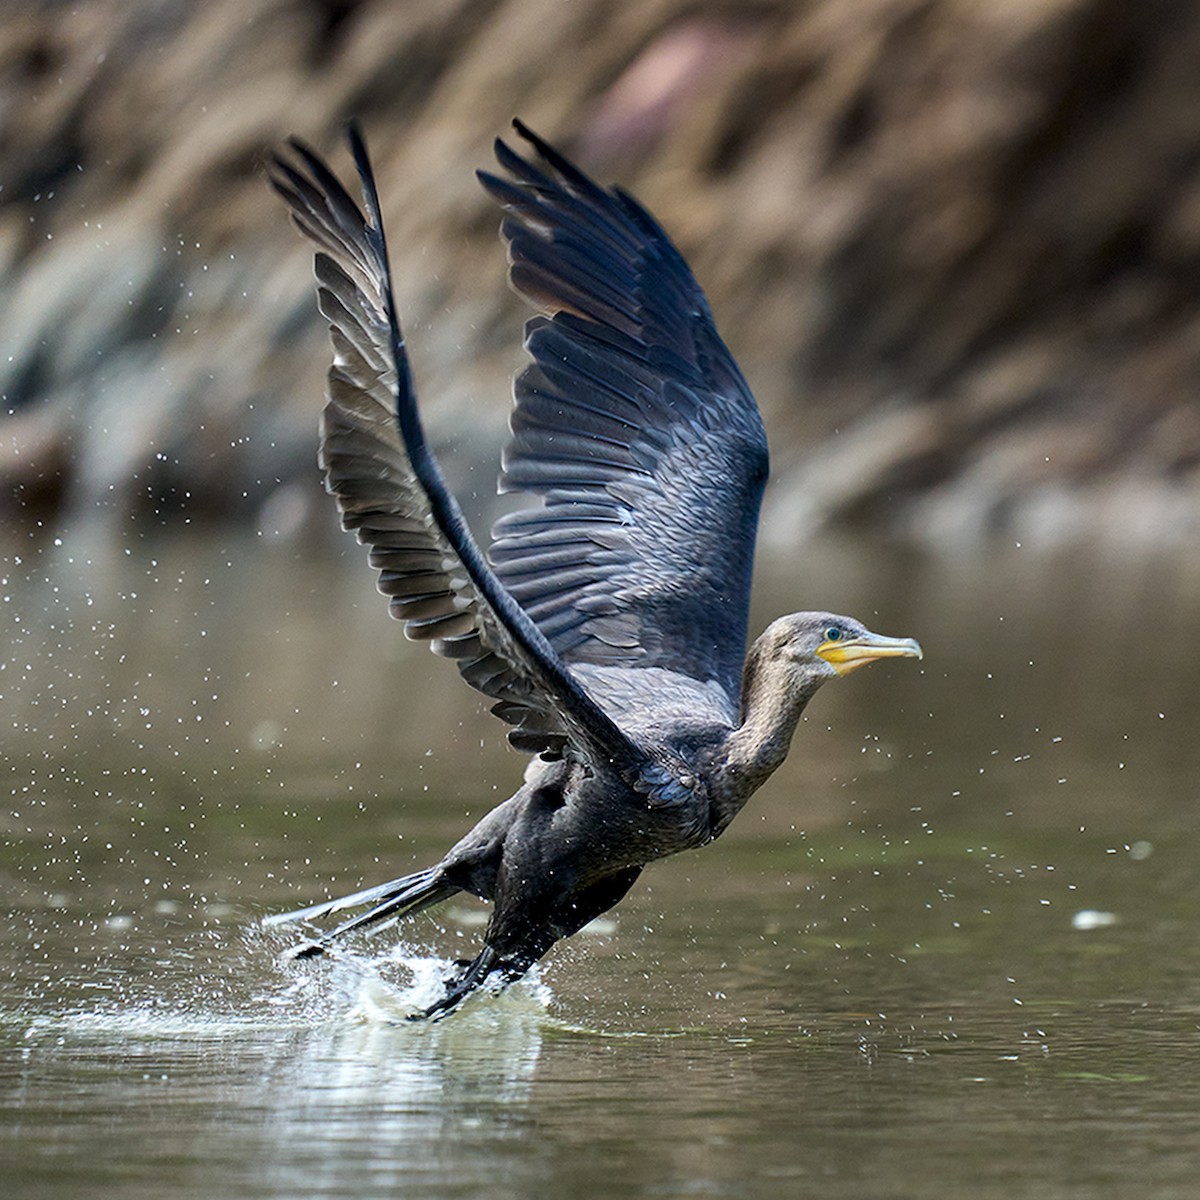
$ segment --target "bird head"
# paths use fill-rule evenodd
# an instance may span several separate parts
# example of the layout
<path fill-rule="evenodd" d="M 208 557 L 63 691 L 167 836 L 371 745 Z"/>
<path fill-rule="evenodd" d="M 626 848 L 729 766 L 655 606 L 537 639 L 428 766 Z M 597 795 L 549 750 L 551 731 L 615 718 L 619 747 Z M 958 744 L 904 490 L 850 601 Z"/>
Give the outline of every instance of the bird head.
<path fill-rule="evenodd" d="M 923 658 L 923 652 L 918 642 L 910 638 L 893 638 L 874 633 L 854 618 L 827 613 L 802 612 L 780 618 L 769 628 L 776 636 L 779 655 L 820 679 L 840 677 L 882 658 L 900 657 Z"/>

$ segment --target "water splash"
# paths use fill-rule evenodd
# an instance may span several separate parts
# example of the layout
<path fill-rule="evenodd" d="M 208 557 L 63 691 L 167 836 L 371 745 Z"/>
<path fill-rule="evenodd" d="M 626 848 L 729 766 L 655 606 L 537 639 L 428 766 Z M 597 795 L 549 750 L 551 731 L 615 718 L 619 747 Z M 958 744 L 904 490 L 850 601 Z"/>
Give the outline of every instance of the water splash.
<path fill-rule="evenodd" d="M 169 933 L 162 928 L 125 931 L 121 943 L 81 939 L 69 968 L 27 979 L 15 998 L 0 998 L 0 1026 L 27 1044 L 79 1037 L 207 1038 L 251 1032 L 296 1032 L 367 1025 L 420 1027 L 448 1022 L 411 1022 L 410 1016 L 430 1006 L 443 994 L 444 982 L 459 969 L 451 960 L 399 942 L 375 954 L 354 946 L 316 960 L 296 961 L 288 955 L 294 941 L 292 934 L 235 918 L 219 929 L 182 923 Z M 547 1021 L 552 994 L 535 972 L 502 992 L 483 987 L 453 1017 L 477 1025 Z M 47 937 L 64 931 L 48 920 L 40 932 Z"/>

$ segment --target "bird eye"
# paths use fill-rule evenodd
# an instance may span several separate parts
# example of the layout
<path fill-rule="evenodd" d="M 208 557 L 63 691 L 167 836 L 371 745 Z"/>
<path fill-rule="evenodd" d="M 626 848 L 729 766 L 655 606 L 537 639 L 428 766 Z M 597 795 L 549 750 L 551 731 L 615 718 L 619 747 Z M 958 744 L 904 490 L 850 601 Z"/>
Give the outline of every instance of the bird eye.
<path fill-rule="evenodd" d="M 838 626 L 830 626 L 825 632 L 825 636 L 828 641 L 838 641 L 842 636 L 843 631 Z"/>

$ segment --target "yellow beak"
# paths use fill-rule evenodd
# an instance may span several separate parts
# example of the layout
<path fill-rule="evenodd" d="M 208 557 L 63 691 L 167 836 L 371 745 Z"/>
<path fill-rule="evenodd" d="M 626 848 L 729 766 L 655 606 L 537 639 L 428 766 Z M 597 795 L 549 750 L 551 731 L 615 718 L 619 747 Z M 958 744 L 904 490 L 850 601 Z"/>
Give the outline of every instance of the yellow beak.
<path fill-rule="evenodd" d="M 846 637 L 835 641 L 827 640 L 816 650 L 817 655 L 833 666 L 839 675 L 844 676 L 881 658 L 899 657 L 924 658 L 921 646 L 916 640 L 909 638 L 892 638 L 870 633 L 854 637 Z"/>

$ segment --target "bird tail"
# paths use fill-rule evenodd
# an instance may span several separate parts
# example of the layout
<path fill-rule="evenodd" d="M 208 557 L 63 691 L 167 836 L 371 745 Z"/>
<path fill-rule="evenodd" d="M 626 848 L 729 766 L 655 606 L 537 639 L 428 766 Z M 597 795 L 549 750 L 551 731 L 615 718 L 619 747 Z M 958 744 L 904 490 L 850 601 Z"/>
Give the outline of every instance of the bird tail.
<path fill-rule="evenodd" d="M 308 922 L 345 909 L 372 906 L 317 938 L 298 946 L 292 954 L 298 959 L 322 955 L 334 941 L 354 930 L 376 924 L 388 918 L 394 921 L 440 902 L 461 890 L 447 879 L 437 866 L 352 894 L 288 913 L 272 915 L 264 919 L 263 925 Z"/>

